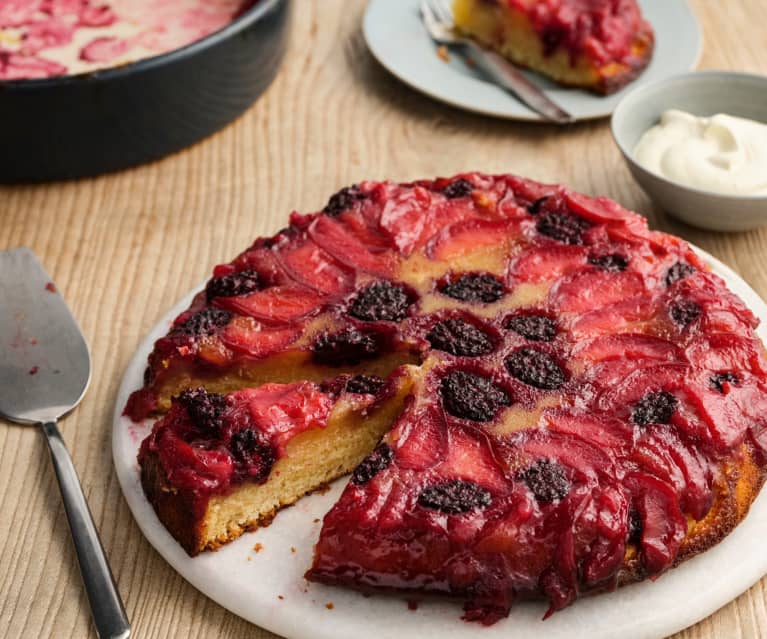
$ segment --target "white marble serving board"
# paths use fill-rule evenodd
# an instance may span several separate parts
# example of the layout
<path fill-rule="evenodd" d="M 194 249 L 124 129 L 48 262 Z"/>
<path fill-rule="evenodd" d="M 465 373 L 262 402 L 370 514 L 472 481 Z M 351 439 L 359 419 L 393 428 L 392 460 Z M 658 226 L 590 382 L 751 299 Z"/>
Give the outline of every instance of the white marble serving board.
<path fill-rule="evenodd" d="M 719 545 L 655 580 L 633 585 L 612 593 L 586 598 L 542 621 L 546 607 L 543 603 L 525 602 L 514 605 L 510 617 L 489 628 L 460 621 L 461 606 L 445 602 L 424 602 L 411 611 L 403 599 L 386 595 L 365 597 L 355 592 L 306 582 L 302 576 L 311 563 L 312 549 L 320 529 L 320 520 L 340 495 L 346 480 L 336 481 L 327 493 L 305 497 L 295 506 L 279 513 L 272 526 L 249 533 L 218 551 L 191 559 L 162 526 L 141 490 L 136 457 L 139 445 L 149 430 L 149 422 L 137 426 L 121 415 L 129 394 L 141 386 L 146 360 L 154 341 L 166 333 L 173 318 L 188 306 L 196 290 L 185 297 L 155 326 L 138 349 L 125 374 L 116 401 L 113 429 L 113 455 L 119 481 L 129 506 L 145 537 L 174 569 L 201 592 L 244 619 L 290 639 L 419 639 L 429 637 L 444 639 L 541 639 L 576 639 L 647 639 L 667 636 L 701 620 L 746 590 L 767 572 L 767 546 L 763 541 L 767 523 L 767 496 L 763 491 L 745 520 Z M 737 274 L 707 253 L 698 251 L 711 266 L 763 321 L 759 335 L 767 342 L 767 306 Z"/>

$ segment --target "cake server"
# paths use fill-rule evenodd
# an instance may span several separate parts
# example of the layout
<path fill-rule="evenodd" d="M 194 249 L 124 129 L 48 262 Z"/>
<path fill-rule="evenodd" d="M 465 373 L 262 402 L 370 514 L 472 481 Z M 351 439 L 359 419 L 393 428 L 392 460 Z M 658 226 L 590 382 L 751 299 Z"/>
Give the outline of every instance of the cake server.
<path fill-rule="evenodd" d="M 130 625 L 72 461 L 56 423 L 79 404 L 90 382 L 91 362 L 87 344 L 67 305 L 32 252 L 25 248 L 0 251 L 0 415 L 17 424 L 39 425 L 46 439 L 59 485 L 97 633 L 100 639 L 127 639 L 130 635 Z"/>
<path fill-rule="evenodd" d="M 470 39 L 463 37 L 455 32 L 451 9 L 441 0 L 421 0 L 420 10 L 424 25 L 431 38 L 437 43 L 448 46 L 462 46 L 470 52 L 472 60 L 476 62 L 479 68 L 501 86 L 530 108 L 551 122 L 559 124 L 571 123 L 575 121 L 571 114 L 563 109 L 553 101 L 538 87 L 533 83 L 514 65 L 496 52 L 485 49 Z"/>

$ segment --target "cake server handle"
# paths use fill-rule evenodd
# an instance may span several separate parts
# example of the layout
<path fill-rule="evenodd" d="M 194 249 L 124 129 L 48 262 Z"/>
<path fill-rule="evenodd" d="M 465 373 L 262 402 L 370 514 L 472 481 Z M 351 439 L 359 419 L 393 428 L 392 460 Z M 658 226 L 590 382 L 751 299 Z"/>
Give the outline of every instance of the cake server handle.
<path fill-rule="evenodd" d="M 131 627 L 102 546 L 79 480 L 70 455 L 55 421 L 41 422 L 41 429 L 46 439 L 54 469 L 57 477 L 82 576 L 89 602 L 94 623 L 99 639 L 127 639 L 131 632 Z"/>
<path fill-rule="evenodd" d="M 542 90 L 528 79 L 521 70 L 496 52 L 486 49 L 469 39 L 461 39 L 461 43 L 465 46 L 480 69 L 486 73 L 504 88 L 510 92 L 529 107 L 549 120 L 559 124 L 571 123 L 575 121 L 572 115 L 553 102 Z"/>

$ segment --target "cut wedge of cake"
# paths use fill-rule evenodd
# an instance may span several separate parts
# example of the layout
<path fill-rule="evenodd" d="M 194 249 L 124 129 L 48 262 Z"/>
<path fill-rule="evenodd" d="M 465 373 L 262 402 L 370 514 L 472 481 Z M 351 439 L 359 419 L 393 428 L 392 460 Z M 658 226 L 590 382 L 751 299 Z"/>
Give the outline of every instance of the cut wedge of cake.
<path fill-rule="evenodd" d="M 143 489 L 166 527 L 190 555 L 214 549 L 247 531 L 270 523 L 278 509 L 291 504 L 306 494 L 353 470 L 376 445 L 401 410 L 411 382 L 406 370 L 388 381 L 372 376 L 343 376 L 322 385 L 307 382 L 272 384 L 222 395 L 199 389 L 186 390 L 174 399 L 169 413 L 155 425 L 152 433 L 142 444 L 139 456 Z"/>
<path fill-rule="evenodd" d="M 538 72 L 564 85 L 586 88 L 601 94 L 613 93 L 632 81 L 650 62 L 654 45 L 653 29 L 642 16 L 636 0 L 453 0 L 454 21 L 459 30 L 514 62 Z"/>
<path fill-rule="evenodd" d="M 611 201 L 516 177 L 473 174 L 404 184 L 365 182 L 335 194 L 322 213 L 291 216 L 291 225 L 272 238 L 262 239 L 229 264 L 216 267 L 213 278 L 150 355 L 145 387 L 134 394 L 125 411 L 136 420 L 169 410 L 143 444 L 139 457 L 144 488 L 160 519 L 191 555 L 212 548 L 271 520 L 278 508 L 354 469 L 344 494 L 325 519 L 308 579 L 355 588 L 450 596 L 465 601 L 466 618 L 491 623 L 506 615 L 515 597 L 544 596 L 555 611 L 580 596 L 656 575 L 718 542 L 744 517 L 764 480 L 767 439 L 767 361 L 754 330 L 758 321 L 681 239 L 648 230 L 644 219 Z"/>

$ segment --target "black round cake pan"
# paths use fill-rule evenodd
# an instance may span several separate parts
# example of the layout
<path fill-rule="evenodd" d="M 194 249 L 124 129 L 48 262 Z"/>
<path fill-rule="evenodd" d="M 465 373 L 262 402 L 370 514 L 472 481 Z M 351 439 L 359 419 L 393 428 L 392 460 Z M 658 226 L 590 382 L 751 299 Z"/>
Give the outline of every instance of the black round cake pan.
<path fill-rule="evenodd" d="M 262 0 L 222 30 L 178 50 L 118 67 L 83 74 L 35 80 L 0 81 L 0 183 L 38 182 L 91 176 L 127 168 L 160 158 L 190 145 L 224 127 L 248 108 L 269 85 L 277 73 L 286 47 L 290 20 L 291 0 Z"/>

